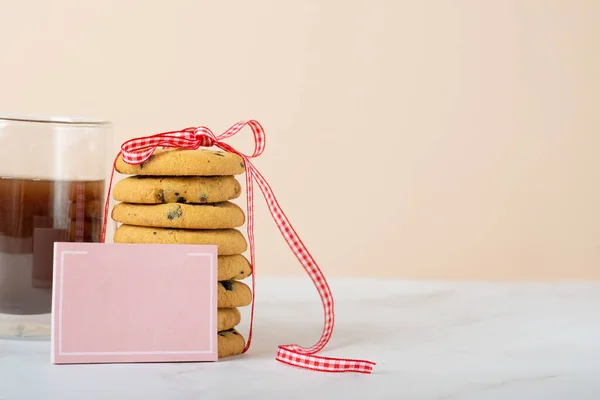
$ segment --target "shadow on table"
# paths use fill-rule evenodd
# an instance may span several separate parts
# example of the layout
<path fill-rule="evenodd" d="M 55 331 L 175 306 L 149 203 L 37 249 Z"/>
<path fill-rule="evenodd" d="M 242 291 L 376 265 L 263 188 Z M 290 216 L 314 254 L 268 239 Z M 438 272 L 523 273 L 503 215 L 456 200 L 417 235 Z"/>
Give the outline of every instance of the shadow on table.
<path fill-rule="evenodd" d="M 246 355 L 254 358 L 265 359 L 271 359 L 275 357 L 279 345 L 296 344 L 305 347 L 313 346 L 319 340 L 322 330 L 322 324 L 301 322 L 291 323 L 265 321 L 259 325 L 255 324 L 251 346 Z M 330 341 L 324 349 L 323 353 L 333 350 L 340 351 L 350 346 L 373 345 L 373 332 L 367 324 L 357 324 L 347 325 L 337 326 Z M 377 342 L 391 338 L 398 333 L 393 330 L 385 331 L 377 330 Z M 343 354 L 333 355 L 331 357 L 343 357 Z M 241 329 L 246 335 L 247 330 Z"/>

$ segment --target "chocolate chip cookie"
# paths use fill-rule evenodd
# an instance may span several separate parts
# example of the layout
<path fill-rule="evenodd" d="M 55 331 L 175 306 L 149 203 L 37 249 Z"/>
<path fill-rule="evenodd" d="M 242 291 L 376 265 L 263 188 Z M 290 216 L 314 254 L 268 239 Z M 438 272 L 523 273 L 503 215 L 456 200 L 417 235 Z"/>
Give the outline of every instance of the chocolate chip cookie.
<path fill-rule="evenodd" d="M 240 311 L 236 308 L 219 308 L 217 315 L 217 331 L 223 331 L 231 329 L 235 327 L 239 324 L 241 320 L 241 316 Z"/>
<path fill-rule="evenodd" d="M 120 154 L 115 165 L 116 171 L 122 174 L 133 175 L 164 176 L 217 176 L 238 175 L 243 173 L 245 169 L 243 159 L 238 155 L 234 153 L 204 149 L 195 150 L 181 149 L 156 149 L 150 158 L 142 164 L 136 165 L 127 164 L 123 160 Z"/>
<path fill-rule="evenodd" d="M 115 205 L 112 211 L 112 218 L 118 222 L 130 225 L 152 227 L 188 229 L 220 229 L 240 227 L 245 221 L 245 215 L 242 209 L 232 202 L 223 202 L 210 204 L 181 204 L 175 203 L 150 205 L 122 203 Z"/>
<path fill-rule="evenodd" d="M 218 333 L 218 358 L 224 358 L 240 354 L 243 352 L 245 345 L 245 340 L 241 334 L 235 329 L 231 329 L 219 332 Z"/>
<path fill-rule="evenodd" d="M 147 204 L 178 203 L 200 204 L 222 202 L 238 198 L 241 192 L 241 184 L 232 176 L 218 176 L 204 177 L 200 176 L 178 177 L 165 177 L 143 176 L 139 175 L 125 178 L 116 184 L 113 191 L 113 198 L 117 201 L 128 203 Z"/>
<path fill-rule="evenodd" d="M 113 239 L 114 243 L 137 243 L 160 244 L 192 244 L 217 245 L 218 249 L 218 255 L 234 255 L 243 253 L 247 250 L 248 246 L 246 239 L 239 230 L 233 229 L 195 230 L 162 228 L 135 226 L 124 224 L 116 228 Z"/>
<path fill-rule="evenodd" d="M 240 254 L 228 255 L 218 256 L 218 281 L 231 280 L 242 280 L 250 276 L 252 272 L 251 265 L 247 258 Z"/>
<path fill-rule="evenodd" d="M 233 280 L 229 281 L 218 281 L 217 301 L 218 307 L 222 308 L 243 307 L 251 304 L 252 298 L 252 294 L 250 288 L 242 282 Z"/>

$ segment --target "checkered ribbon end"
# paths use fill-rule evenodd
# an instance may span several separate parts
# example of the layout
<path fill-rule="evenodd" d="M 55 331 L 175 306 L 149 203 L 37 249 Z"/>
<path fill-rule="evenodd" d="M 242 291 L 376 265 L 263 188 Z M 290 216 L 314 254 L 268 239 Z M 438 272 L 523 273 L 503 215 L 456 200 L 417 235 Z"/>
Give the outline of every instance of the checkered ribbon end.
<path fill-rule="evenodd" d="M 322 301 L 324 313 L 324 327 L 321 337 L 317 343 L 308 349 L 295 344 L 279 346 L 276 360 L 286 364 L 312 370 L 326 372 L 344 372 L 371 373 L 375 364 L 370 361 L 323 357 L 315 355 L 325 347 L 332 335 L 334 323 L 334 300 L 326 278 L 281 208 L 270 186 L 250 160 L 261 155 L 265 147 L 265 133 L 261 125 L 255 119 L 237 123 L 218 137 L 207 127 L 195 127 L 132 139 L 124 143 L 117 158 L 122 155 L 123 161 L 130 164 L 140 164 L 148 160 L 155 150 L 160 147 L 165 147 L 195 150 L 201 147 L 217 146 L 223 150 L 239 155 L 244 161 L 246 173 L 247 227 L 251 263 L 254 271 L 252 275 L 252 296 L 250 326 L 245 352 L 250 348 L 254 317 L 255 267 L 254 210 L 254 182 L 258 185 L 266 201 L 269 211 L 286 242 L 314 284 Z M 254 136 L 255 147 L 253 154 L 247 155 L 238 151 L 223 141 L 236 134 L 246 126 L 250 127 Z M 105 241 L 110 195 L 115 169 L 113 165 L 104 212 L 104 224 L 102 232 L 102 242 Z"/>

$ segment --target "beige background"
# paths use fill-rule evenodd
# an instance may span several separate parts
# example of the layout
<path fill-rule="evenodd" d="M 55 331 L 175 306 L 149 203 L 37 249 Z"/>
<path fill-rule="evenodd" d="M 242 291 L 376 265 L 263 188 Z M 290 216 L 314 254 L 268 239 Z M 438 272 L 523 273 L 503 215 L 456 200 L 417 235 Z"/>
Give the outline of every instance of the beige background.
<path fill-rule="evenodd" d="M 265 127 L 269 138 L 266 153 L 254 163 L 270 181 L 281 204 L 327 275 L 390 276 L 410 278 L 517 279 L 600 278 L 600 118 L 596 108 L 599 100 L 600 1 L 532 0 L 496 1 L 236 1 L 12 1 L 0 0 L 0 111 L 10 113 L 36 113 L 100 117 L 115 121 L 116 144 L 131 137 L 202 124 L 218 133 L 240 119 L 257 118 Z M 278 232 L 261 198 L 257 200 L 257 227 L 259 274 L 303 274 Z M 250 150 L 249 134 L 229 143 Z"/>

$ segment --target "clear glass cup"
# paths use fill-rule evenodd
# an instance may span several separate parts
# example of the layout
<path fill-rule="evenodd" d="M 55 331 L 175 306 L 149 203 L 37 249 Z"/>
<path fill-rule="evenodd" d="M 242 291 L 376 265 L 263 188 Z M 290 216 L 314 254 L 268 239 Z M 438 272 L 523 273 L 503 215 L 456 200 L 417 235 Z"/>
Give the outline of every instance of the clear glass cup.
<path fill-rule="evenodd" d="M 110 122 L 85 119 L 54 117 L 0 116 L 0 338 L 48 338 L 50 334 L 51 316 L 53 245 L 55 241 L 88 242 L 97 242 L 101 240 L 106 183 L 110 165 L 108 154 L 112 141 L 112 126 Z"/>

